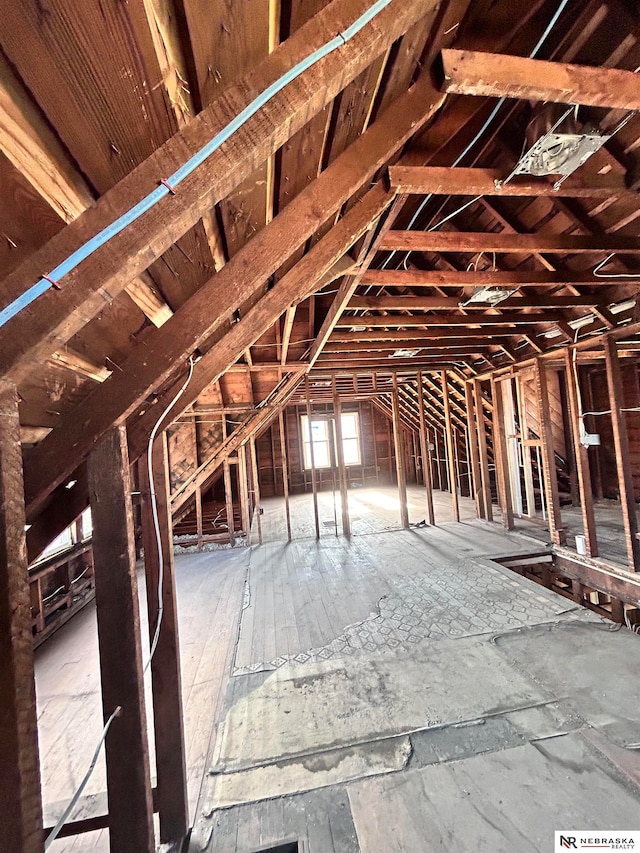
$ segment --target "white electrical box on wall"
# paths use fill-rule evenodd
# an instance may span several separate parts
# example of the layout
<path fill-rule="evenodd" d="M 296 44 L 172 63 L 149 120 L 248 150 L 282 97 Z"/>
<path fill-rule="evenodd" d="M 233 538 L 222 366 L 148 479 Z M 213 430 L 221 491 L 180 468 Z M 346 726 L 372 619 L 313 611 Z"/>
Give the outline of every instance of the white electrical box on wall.
<path fill-rule="evenodd" d="M 580 440 L 582 445 L 586 447 L 593 446 L 599 446 L 601 442 L 600 439 L 600 435 L 598 434 L 583 433 Z"/>

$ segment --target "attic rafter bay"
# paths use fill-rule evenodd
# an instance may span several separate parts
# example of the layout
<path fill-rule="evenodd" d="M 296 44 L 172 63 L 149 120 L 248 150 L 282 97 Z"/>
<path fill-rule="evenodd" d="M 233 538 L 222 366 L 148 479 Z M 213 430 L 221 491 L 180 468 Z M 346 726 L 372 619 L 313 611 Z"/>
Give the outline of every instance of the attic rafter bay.
<path fill-rule="evenodd" d="M 33 515 L 51 490 L 69 475 L 112 421 L 122 423 L 148 396 L 175 375 L 191 353 L 220 327 L 244 301 L 256 294 L 265 283 L 310 236 L 356 192 L 368 183 L 379 168 L 422 126 L 433 116 L 442 103 L 443 96 L 434 90 L 429 75 L 425 74 L 389 107 L 382 116 L 238 253 L 216 276 L 203 285 L 174 315 L 168 322 L 133 347 L 127 361 L 73 411 L 68 420 L 58 426 L 30 453 L 25 473 L 28 516 Z M 272 323 L 292 301 L 291 297 L 287 304 L 273 315 Z M 218 305 L 218 315 L 211 316 L 211 303 Z"/>
<path fill-rule="evenodd" d="M 64 277 L 61 290 L 49 289 L 27 311 L 19 313 L 4 326 L 0 348 L 1 371 L 18 381 L 38 369 L 39 364 L 91 319 L 137 275 L 141 273 L 201 217 L 289 139 L 428 10 L 417 0 L 393 0 L 357 35 L 291 82 L 180 183 L 179 191 L 164 198 Z M 226 89 L 223 95 L 77 219 L 46 244 L 2 283 L 5 305 L 22 295 L 45 271 L 52 270 L 129 209 L 227 126 L 252 100 L 331 37 L 349 25 L 371 7 L 368 0 L 334 0 L 244 78 Z"/>

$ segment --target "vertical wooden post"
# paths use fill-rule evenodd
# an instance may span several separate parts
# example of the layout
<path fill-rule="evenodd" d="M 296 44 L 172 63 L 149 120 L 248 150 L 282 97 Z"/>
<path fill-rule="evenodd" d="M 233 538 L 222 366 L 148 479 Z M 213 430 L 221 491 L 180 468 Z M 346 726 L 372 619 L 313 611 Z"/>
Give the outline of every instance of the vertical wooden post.
<path fill-rule="evenodd" d="M 135 558 L 130 476 L 125 428 L 121 426 L 112 429 L 88 458 L 88 482 L 93 525 L 92 539 L 93 547 L 103 712 L 105 722 L 119 705 L 122 710 L 109 729 L 105 743 L 111 853 L 152 853 L 155 849 L 141 647 L 140 624 Z"/>
<path fill-rule="evenodd" d="M 544 362 L 540 359 L 536 359 L 535 366 L 535 380 L 539 417 L 542 461 L 547 498 L 550 539 L 556 544 L 561 545 L 565 543 L 565 531 L 562 526 L 559 494 L 552 427 L 551 414 L 546 375 Z"/>
<path fill-rule="evenodd" d="M 427 517 L 429 525 L 434 525 L 435 521 L 433 501 L 431 473 L 431 464 L 424 406 L 424 394 L 422 372 L 417 373 L 418 393 L 418 403 L 420 423 L 420 442 L 421 448 L 423 473 L 427 504 Z"/>
<path fill-rule="evenodd" d="M 573 361 L 572 354 L 569 350 L 565 350 L 565 373 L 569 410 L 570 425 L 572 433 L 580 501 L 587 554 L 592 557 L 598 557 L 598 548 L 589 461 L 588 448 L 581 443 L 580 415 L 578 403 L 580 390 L 578 386 L 577 367 Z"/>
<path fill-rule="evenodd" d="M 529 439 L 529 432 L 526 401 L 526 395 L 522 372 L 516 375 L 516 386 L 521 443 L 526 500 L 527 510 L 526 514 L 530 517 L 535 518 L 536 514 L 535 495 L 531 457 L 531 447 L 528 443 Z"/>
<path fill-rule="evenodd" d="M 489 471 L 489 461 L 484 413 L 484 409 L 482 403 L 482 388 L 480 380 L 473 380 L 473 391 L 479 449 L 480 471 L 482 486 L 483 502 L 485 514 L 484 517 L 491 522 L 493 519 L 491 486 Z"/>
<path fill-rule="evenodd" d="M 496 473 L 496 480 L 499 500 L 502 512 L 502 525 L 509 530 L 514 528 L 512 501 L 510 482 L 508 474 L 508 463 L 506 437 L 504 418 L 504 409 L 501 383 L 491 379 L 493 404 L 493 427 L 494 457 Z"/>
<path fill-rule="evenodd" d="M 335 375 L 332 376 L 333 390 L 334 428 L 335 436 L 336 452 L 338 467 L 341 502 L 343 535 L 349 538 L 351 534 L 348 501 L 348 483 L 346 467 L 344 461 L 344 454 L 341 419 L 341 402 L 337 388 Z"/>
<path fill-rule="evenodd" d="M 231 546 L 235 547 L 234 512 L 231 473 L 229 460 L 224 458 L 223 465 L 223 473 L 227 521 L 229 540 Z"/>
<path fill-rule="evenodd" d="M 404 456 L 403 441 L 400 417 L 398 391 L 397 374 L 394 372 L 392 376 L 393 385 L 392 396 L 392 418 L 396 465 L 397 480 L 400 509 L 400 518 L 402 527 L 406 529 L 409 528 L 409 518 L 407 501 L 406 480 L 406 476 L 404 464 Z"/>
<path fill-rule="evenodd" d="M 377 447 L 377 438 L 375 412 L 373 405 L 370 401 L 369 405 L 372 434 L 372 439 L 374 460 L 376 483 L 379 484 L 379 471 Z M 375 380 L 375 373 L 374 378 Z"/>
<path fill-rule="evenodd" d="M 612 337 L 606 336 L 604 344 L 607 380 L 610 404 L 620 499 L 623 517 L 629 570 L 634 571 L 640 570 L 640 542 L 638 538 L 638 526 L 630 461 L 629 443 L 624 412 L 621 411 L 624 406 L 622 378 L 616 343 Z"/>
<path fill-rule="evenodd" d="M 238 478 L 241 509 L 242 524 L 245 533 L 246 543 L 250 545 L 251 535 L 250 529 L 251 525 L 251 519 L 249 502 L 248 481 L 247 461 L 246 452 L 246 444 L 242 444 L 238 450 Z"/>
<path fill-rule="evenodd" d="M 261 516 L 261 501 L 259 479 L 259 473 L 255 439 L 252 435 L 250 439 L 250 447 L 254 500 L 255 511 L 257 518 L 258 540 L 259 544 L 263 544 Z"/>
<path fill-rule="evenodd" d="M 476 513 L 478 518 L 486 518 L 486 512 L 484 504 L 484 494 L 482 486 L 478 440 L 478 432 L 476 426 L 472 386 L 469 382 L 465 382 L 465 397 L 467 417 L 468 446 L 471 459 L 472 488 L 476 506 Z"/>
<path fill-rule="evenodd" d="M 197 543 L 198 551 L 201 552 L 203 545 L 203 526 L 202 503 L 201 485 L 197 485 L 195 491 L 196 516 L 197 534 Z"/>
<path fill-rule="evenodd" d="M 283 412 L 281 408 L 279 415 L 279 426 L 283 484 L 285 504 L 286 523 L 287 531 L 287 541 L 292 542 L 289 497 L 289 488 L 288 465 L 286 441 Z"/>
<path fill-rule="evenodd" d="M 147 452 L 142 458 L 141 481 L 143 497 L 143 532 L 146 591 L 150 644 L 151 649 L 157 632 L 157 641 L 151 665 L 154 727 L 157 780 L 156 803 L 160 825 L 160 841 L 165 842 L 179 842 L 186 836 L 189 824 L 178 624 L 169 479 L 169 472 L 166 433 L 155 439 L 152 449 L 152 479 L 150 483 Z M 158 632 L 160 571 L 162 566 L 162 615 Z M 154 523 L 153 500 L 154 495 L 158 530 Z M 158 537 L 160 541 L 160 554 L 158 548 Z"/>
<path fill-rule="evenodd" d="M 320 538 L 319 516 L 318 503 L 316 474 L 315 461 L 315 455 L 312 436 L 312 430 L 311 426 L 312 416 L 308 376 L 305 377 L 306 412 L 310 443 L 310 451 L 311 473 L 313 498 L 314 518 L 316 535 L 316 539 Z"/>
<path fill-rule="evenodd" d="M 445 435 L 449 482 L 451 492 L 454 521 L 460 521 L 459 503 L 456 476 L 454 443 L 451 416 L 447 372 L 441 371 L 442 393 L 445 421 Z"/>
<path fill-rule="evenodd" d="M 0 847 L 8 853 L 39 853 L 43 850 L 42 810 L 35 686 L 34 680 L 29 581 L 25 531 L 25 515 L 22 458 L 17 394 L 14 386 L 1 382 L 0 387 L 0 745 L 0 800 L 3 814 L 0 832 Z"/>
<path fill-rule="evenodd" d="M 602 467 L 600 448 L 596 446 L 593 451 L 594 456 L 593 477 L 593 489 L 596 500 L 601 500 L 604 496 L 603 488 Z M 588 411 L 594 411 L 594 399 L 591 374 L 587 369 L 584 373 L 585 409 Z M 590 429 L 585 422 L 586 431 L 597 432 L 597 426 Z M 592 425 L 598 420 L 592 416 L 589 420 Z"/>

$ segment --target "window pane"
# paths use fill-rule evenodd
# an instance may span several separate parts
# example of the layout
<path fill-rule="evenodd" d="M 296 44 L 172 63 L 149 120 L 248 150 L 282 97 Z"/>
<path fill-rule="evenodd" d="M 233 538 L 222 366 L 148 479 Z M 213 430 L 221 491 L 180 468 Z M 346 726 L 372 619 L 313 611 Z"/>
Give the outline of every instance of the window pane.
<path fill-rule="evenodd" d="M 357 438 L 343 439 L 344 462 L 348 465 L 351 464 L 360 464 L 360 459 L 359 446 Z"/>
<path fill-rule="evenodd" d="M 358 434 L 357 425 L 357 413 L 346 413 L 342 414 L 341 421 L 343 438 L 357 438 Z"/>
<path fill-rule="evenodd" d="M 326 440 L 327 436 L 327 421 L 322 420 L 320 421 L 312 421 L 312 434 L 314 442 L 321 440 Z"/>
<path fill-rule="evenodd" d="M 328 442 L 314 442 L 314 462 L 316 467 L 330 467 L 329 450 Z"/>

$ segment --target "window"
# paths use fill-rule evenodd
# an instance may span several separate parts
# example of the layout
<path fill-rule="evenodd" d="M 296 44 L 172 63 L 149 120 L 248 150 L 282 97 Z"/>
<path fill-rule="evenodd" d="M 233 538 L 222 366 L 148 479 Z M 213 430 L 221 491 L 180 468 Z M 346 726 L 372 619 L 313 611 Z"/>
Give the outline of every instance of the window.
<path fill-rule="evenodd" d="M 311 445 L 313 442 L 313 460 L 315 468 L 331 468 L 335 459 L 333 422 L 329 419 L 311 419 L 311 433 L 309 429 L 309 422 L 307 416 L 303 415 L 301 419 L 304 453 L 304 464 L 306 468 L 312 468 L 311 451 Z M 346 465 L 359 465 L 361 461 L 359 436 L 358 413 L 343 413 L 341 418 L 344 460 Z"/>

